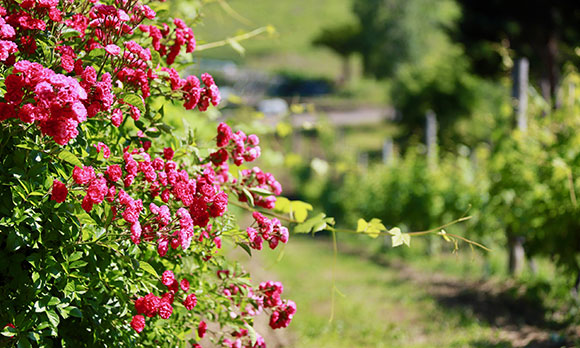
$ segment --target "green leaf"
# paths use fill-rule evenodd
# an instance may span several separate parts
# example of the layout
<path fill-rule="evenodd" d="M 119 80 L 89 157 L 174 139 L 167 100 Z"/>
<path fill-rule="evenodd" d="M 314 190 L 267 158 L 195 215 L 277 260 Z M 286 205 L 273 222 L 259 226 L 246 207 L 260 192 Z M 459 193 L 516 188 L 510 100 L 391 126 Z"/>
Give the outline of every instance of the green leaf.
<path fill-rule="evenodd" d="M 79 261 L 75 261 L 70 264 L 70 269 L 78 268 L 82 268 L 86 266 L 88 263 L 88 262 L 80 260 Z"/>
<path fill-rule="evenodd" d="M 47 310 L 46 312 L 48 319 L 51 324 L 52 327 L 54 328 L 58 327 L 59 323 L 60 323 L 60 319 L 57 313 L 53 310 Z"/>
<path fill-rule="evenodd" d="M 87 228 L 83 228 L 82 231 L 82 241 L 87 241 L 91 239 L 91 231 Z"/>
<path fill-rule="evenodd" d="M 328 223 L 327 222 L 326 215 L 323 213 L 319 213 L 319 214 L 298 225 L 294 228 L 294 232 L 299 233 L 311 233 L 309 232 L 315 233 L 323 230 L 327 228 Z M 334 220 L 331 217 L 330 219 Z"/>
<path fill-rule="evenodd" d="M 64 39 L 70 38 L 72 37 L 76 37 L 80 36 L 80 32 L 79 32 L 76 30 L 69 27 L 65 27 L 61 32 L 61 38 Z"/>
<path fill-rule="evenodd" d="M 94 236 L 94 240 L 97 240 L 105 234 L 106 230 L 105 228 L 98 228 L 95 233 Z"/>
<path fill-rule="evenodd" d="M 12 337 L 16 335 L 16 329 L 12 328 L 13 327 L 5 326 L 1 333 L 4 336 L 8 337 Z"/>
<path fill-rule="evenodd" d="M 274 210 L 284 213 L 290 213 L 291 209 L 291 202 L 285 197 L 278 197 L 277 196 Z"/>
<path fill-rule="evenodd" d="M 394 228 L 388 231 L 389 234 L 391 234 L 392 244 L 393 247 L 397 247 L 404 244 L 410 247 L 410 235 L 406 233 L 402 233 L 400 229 L 397 227 Z"/>
<path fill-rule="evenodd" d="M 143 100 L 139 95 L 135 94 L 129 94 L 123 96 L 123 101 L 126 103 L 138 108 L 143 115 L 146 111 Z"/>
<path fill-rule="evenodd" d="M 69 307 L 67 307 L 68 313 L 70 316 L 79 317 L 77 318 L 82 318 L 82 313 L 77 307 L 71 306 Z"/>
<path fill-rule="evenodd" d="M 254 328 L 248 324 L 245 325 L 245 326 L 248 331 L 248 335 L 249 335 L 251 341 L 251 345 L 254 346 L 256 344 L 257 340 L 257 334 Z"/>
<path fill-rule="evenodd" d="M 366 231 L 368 224 L 364 219 L 360 218 L 357 223 L 357 232 L 361 233 Z"/>
<path fill-rule="evenodd" d="M 33 347 L 28 339 L 29 338 L 24 337 L 20 337 L 18 341 L 17 347 L 20 348 L 26 348 Z"/>
<path fill-rule="evenodd" d="M 143 121 L 139 120 L 140 121 L 134 121 L 135 126 L 139 129 L 139 130 L 144 131 L 148 128 L 147 127 Z"/>
<path fill-rule="evenodd" d="M 168 134 L 172 134 L 174 127 L 171 126 L 163 123 L 159 123 L 161 124 L 156 124 L 157 129 L 158 128 L 162 131 Z"/>
<path fill-rule="evenodd" d="M 32 145 L 28 144 L 20 144 L 16 145 L 16 147 L 25 149 L 30 150 L 36 149 L 38 147 L 33 147 Z"/>
<path fill-rule="evenodd" d="M 94 58 L 105 55 L 106 52 L 104 48 L 97 48 L 97 49 L 90 50 L 92 51 L 88 54 L 88 57 Z"/>
<path fill-rule="evenodd" d="M 82 314 L 78 308 L 73 306 L 65 306 L 67 307 L 59 308 L 61 314 L 64 319 L 66 319 L 70 316 L 79 317 L 77 318 L 82 318 Z"/>
<path fill-rule="evenodd" d="M 160 63 L 161 58 L 159 53 L 156 51 L 155 50 L 151 50 L 151 62 L 154 68 L 156 68 Z"/>
<path fill-rule="evenodd" d="M 270 191 L 265 189 L 254 187 L 253 188 L 249 188 L 249 190 L 253 193 L 257 194 L 261 196 L 271 196 L 274 194 Z"/>
<path fill-rule="evenodd" d="M 67 150 L 63 150 L 58 154 L 58 158 L 71 164 L 82 168 L 83 164 L 74 154 Z"/>
<path fill-rule="evenodd" d="M 71 262 L 76 261 L 82 258 L 83 257 L 83 253 L 82 251 L 78 251 L 68 256 L 68 261 Z"/>
<path fill-rule="evenodd" d="M 235 243 L 239 246 L 240 246 L 251 258 L 252 254 L 250 247 L 247 244 L 243 243 Z"/>
<path fill-rule="evenodd" d="M 382 232 L 387 230 L 385 226 L 382 223 L 380 219 L 374 218 L 367 222 L 362 218 L 357 221 L 357 233 L 364 233 L 368 234 L 371 238 L 377 238 L 380 234 Z"/>
<path fill-rule="evenodd" d="M 300 223 L 305 221 L 308 215 L 308 211 L 314 210 L 311 204 L 305 202 L 299 201 L 291 201 L 291 212 L 295 220 Z"/>
<path fill-rule="evenodd" d="M 242 192 L 246 198 L 248 202 L 251 206 L 254 206 L 254 199 L 252 193 L 245 187 L 243 187 L 242 190 Z"/>
<path fill-rule="evenodd" d="M 94 219 L 83 210 L 77 213 L 76 212 L 76 216 L 81 224 L 81 225 L 86 226 L 97 225 L 97 224 Z"/>
<path fill-rule="evenodd" d="M 160 278 L 158 274 L 154 268 L 148 263 L 144 261 L 142 261 L 138 262 L 140 263 L 139 267 L 144 271 L 149 273 L 152 275 L 156 278 Z"/>

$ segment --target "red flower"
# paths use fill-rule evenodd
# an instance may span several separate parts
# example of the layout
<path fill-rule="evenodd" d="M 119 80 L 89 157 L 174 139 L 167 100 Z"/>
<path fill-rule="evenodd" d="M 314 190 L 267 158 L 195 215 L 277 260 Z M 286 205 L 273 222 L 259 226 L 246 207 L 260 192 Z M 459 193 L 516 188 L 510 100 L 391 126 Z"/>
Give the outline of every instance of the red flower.
<path fill-rule="evenodd" d="M 135 315 L 132 320 L 131 323 L 132 328 L 138 333 L 142 332 L 145 326 L 145 318 L 141 315 Z"/>
<path fill-rule="evenodd" d="M 200 338 L 202 338 L 204 337 L 206 333 L 207 325 L 205 322 L 206 321 L 201 321 L 199 324 L 197 331 Z"/>
<path fill-rule="evenodd" d="M 103 157 L 107 160 L 110 156 L 110 150 L 108 146 L 102 142 L 98 142 L 97 146 L 96 144 L 95 146 L 97 150 L 97 153 L 100 153 L 102 149 L 103 153 Z"/>
<path fill-rule="evenodd" d="M 90 166 L 86 166 L 82 168 L 82 169 L 76 166 L 73 170 L 73 178 L 76 183 L 82 185 L 87 184 L 92 181 L 95 177 L 94 169 Z"/>
<path fill-rule="evenodd" d="M 180 285 L 181 289 L 185 292 L 189 291 L 190 287 L 190 284 L 188 280 L 187 279 L 183 279 L 182 281 L 181 279 Z"/>
<path fill-rule="evenodd" d="M 229 156 L 227 151 L 223 148 L 222 148 L 217 151 L 211 154 L 210 155 L 210 159 L 214 165 L 219 166 L 223 164 L 223 163 L 227 161 Z"/>
<path fill-rule="evenodd" d="M 101 177 L 92 181 L 87 190 L 87 194 L 90 198 L 92 202 L 98 204 L 102 202 L 104 198 L 108 191 L 107 183 L 105 178 Z"/>
<path fill-rule="evenodd" d="M 53 182 L 52 193 L 51 199 L 57 202 L 57 203 L 61 203 L 64 202 L 68 194 L 68 190 L 65 184 L 64 184 L 58 180 L 54 180 Z"/>
<path fill-rule="evenodd" d="M 195 295 L 196 294 L 189 294 L 186 298 L 183 304 L 187 308 L 185 309 L 191 310 L 195 307 L 197 303 L 197 299 Z"/>
<path fill-rule="evenodd" d="M 168 147 L 169 148 L 164 148 L 163 155 L 163 157 L 167 160 L 172 160 L 174 156 L 174 152 L 172 148 Z"/>
<path fill-rule="evenodd" d="M 290 323 L 296 311 L 296 305 L 293 301 L 289 300 L 287 302 L 279 306 L 272 314 L 270 318 L 269 324 L 271 328 L 275 329 L 282 328 L 286 328 Z"/>
<path fill-rule="evenodd" d="M 209 208 L 209 212 L 212 217 L 217 217 L 222 216 L 227 209 L 228 203 L 228 197 L 226 193 L 222 191 L 215 196 L 211 205 Z"/>
<path fill-rule="evenodd" d="M 138 314 L 144 314 L 149 317 L 154 317 L 158 310 L 161 300 L 161 299 L 151 293 L 142 298 L 137 299 L 135 303 L 135 307 Z"/>
<path fill-rule="evenodd" d="M 122 174 L 122 170 L 120 166 L 118 165 L 110 165 L 107 169 L 105 173 L 109 179 L 110 180 L 114 182 L 118 181 L 121 178 Z"/>
<path fill-rule="evenodd" d="M 171 315 L 173 310 L 173 307 L 167 302 L 163 301 L 160 305 L 158 311 L 159 316 L 164 319 L 168 319 Z"/>
<path fill-rule="evenodd" d="M 175 278 L 173 272 L 169 270 L 166 270 L 162 275 L 162 283 L 168 287 L 172 285 L 175 280 Z"/>
<path fill-rule="evenodd" d="M 233 134 L 231 128 L 226 124 L 222 122 L 218 125 L 217 146 L 219 147 L 223 147 L 227 146 Z"/>
<path fill-rule="evenodd" d="M 81 202 L 81 207 L 89 214 L 93 207 L 93 202 L 88 194 L 83 198 L 82 204 Z"/>

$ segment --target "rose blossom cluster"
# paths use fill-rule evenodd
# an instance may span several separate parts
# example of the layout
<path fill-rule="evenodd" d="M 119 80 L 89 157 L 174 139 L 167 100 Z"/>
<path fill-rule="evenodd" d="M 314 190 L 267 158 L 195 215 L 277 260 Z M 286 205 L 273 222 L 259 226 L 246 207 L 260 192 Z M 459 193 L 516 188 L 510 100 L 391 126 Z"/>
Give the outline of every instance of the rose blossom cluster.
<path fill-rule="evenodd" d="M 16 4 L 12 10 L 0 6 L 0 60 L 8 65 L 13 65 L 16 59 L 15 54 L 19 51 L 28 55 L 33 54 L 37 47 L 35 38 L 36 36 L 36 31 L 45 31 L 47 28 L 47 21 L 56 22 L 62 21 L 62 13 L 57 7 L 59 0 L 44 0 L 40 1 L 26 0 Z"/>
<path fill-rule="evenodd" d="M 97 113 L 110 111 L 115 101 L 115 97 L 112 91 L 112 81 L 110 73 L 105 73 L 101 75 L 100 80 L 97 80 L 97 72 L 92 66 L 88 66 L 82 71 L 80 84 L 85 90 L 87 94 L 87 98 L 84 102 L 87 109 L 88 117 L 91 118 L 97 115 Z"/>
<path fill-rule="evenodd" d="M 26 123 L 35 123 L 43 134 L 52 137 L 57 144 L 64 145 L 78 135 L 77 125 L 87 119 L 87 111 L 83 103 L 88 95 L 75 78 L 56 73 L 50 69 L 44 67 L 40 64 L 23 60 L 15 64 L 13 73 L 7 76 L 5 81 L 6 91 L 4 96 L 5 102 L 0 102 L 0 121 L 10 118 L 17 118 Z"/>
<path fill-rule="evenodd" d="M 81 205 L 86 212 L 90 212 L 93 208 L 93 204 L 99 204 L 104 200 L 106 195 L 110 195 L 107 180 L 101 172 L 97 176 L 92 166 L 84 166 L 81 168 L 76 165 L 73 171 L 73 179 L 76 184 L 84 186 L 87 189 Z M 110 186 L 114 189 L 114 186 Z"/>
<path fill-rule="evenodd" d="M 270 326 L 274 329 L 286 327 L 289 325 L 296 311 L 296 306 L 294 302 L 290 300 L 283 300 L 281 297 L 283 290 L 283 285 L 279 282 L 270 281 L 261 283 L 258 288 L 254 289 L 245 284 L 236 281 L 236 274 L 227 270 L 217 270 L 217 277 L 224 282 L 223 287 L 223 295 L 227 297 L 235 307 L 230 309 L 230 316 L 241 320 L 246 323 L 251 322 L 252 318 L 258 315 L 264 311 L 270 314 Z M 224 337 L 219 341 L 222 346 L 233 348 L 266 348 L 265 340 L 258 334 L 253 344 L 247 329 L 241 328 L 229 334 L 231 337 Z M 199 337 L 204 337 L 199 332 L 205 333 L 206 323 L 202 321 L 198 329 Z M 199 343 L 192 347 L 202 348 L 202 347 Z M 239 308 L 239 313 L 233 308 Z"/>
<path fill-rule="evenodd" d="M 26 0 L 19 4 L 10 4 L 5 8 L 0 6 L 0 64 L 16 67 L 6 79 L 6 94 L 0 102 L 0 121 L 18 117 L 22 122 L 35 123 L 44 135 L 50 136 L 60 145 L 66 144 L 78 135 L 77 125 L 102 112 L 107 112 L 113 124 L 118 127 L 122 122 L 124 109 L 137 121 L 140 117 L 139 108 L 128 104 L 113 94 L 113 87 L 120 81 L 126 91 L 130 89 L 141 92 L 141 97 L 146 100 L 151 94 L 151 84 L 164 86 L 166 82 L 157 78 L 160 66 L 151 66 L 151 51 L 132 40 L 125 40 L 125 36 L 134 34 L 133 29 L 147 19 L 155 20 L 156 12 L 140 2 L 116 1 L 114 5 L 91 2 L 82 8 L 85 13 L 74 13 L 72 3 L 55 0 Z M 18 61 L 18 53 L 30 56 L 37 50 L 35 31 L 47 31 L 62 22 L 79 33 L 60 38 L 53 48 L 63 73 L 23 60 Z M 219 90 L 210 74 L 203 74 L 201 78 L 205 86 L 201 86 L 199 79 L 193 76 L 180 81 L 181 96 L 187 109 L 197 108 L 204 112 L 211 105 L 217 106 L 221 99 Z M 174 42 L 169 49 L 168 59 L 174 60 L 182 46 L 186 46 L 186 53 L 195 50 L 195 40 L 192 29 L 177 17 L 174 21 L 175 29 L 170 35 L 167 24 L 165 39 Z M 97 62 L 88 53 L 96 49 L 104 49 L 107 55 Z M 100 66 L 98 73 L 86 60 L 95 64 L 108 63 Z M 116 44 L 123 42 L 123 49 Z M 142 27 L 157 28 L 152 25 Z M 166 46 L 160 45 L 159 50 Z"/>
<path fill-rule="evenodd" d="M 116 220 L 120 218 L 130 225 L 131 239 L 136 244 L 146 241 L 156 243 L 159 254 L 164 257 L 170 247 L 186 250 L 194 240 L 213 239 L 213 243 L 218 247 L 222 244 L 220 238 L 211 235 L 210 218 L 222 216 L 227 209 L 228 195 L 220 189 L 224 182 L 234 181 L 230 176 L 221 177 L 211 164 L 200 165 L 192 176 L 174 161 L 175 154 L 171 147 L 155 154 L 149 152 L 150 144 L 145 142 L 142 148 L 124 149 L 121 163 L 108 165 L 102 174 L 90 166 L 75 167 L 72 176 L 75 185 L 81 186 L 86 192 L 82 202 L 83 208 L 89 213 L 93 206 L 107 200 L 111 205 Z M 270 313 L 270 326 L 275 329 L 288 326 L 296 310 L 294 302 L 281 300 L 282 286 L 277 282 L 266 282 L 255 290 L 244 284 L 224 286 L 223 294 L 240 310 L 238 315 L 249 320 L 264 310 Z M 130 324 L 138 333 L 144 329 L 146 318 L 158 316 L 165 319 L 169 318 L 173 312 L 174 299 L 180 290 L 189 291 L 189 283 L 185 280 L 178 282 L 172 272 L 165 271 L 161 281 L 167 288 L 167 292 L 159 296 L 149 294 L 136 300 L 135 307 L 137 312 Z M 247 229 L 251 248 L 261 249 L 265 240 L 274 249 L 280 242 L 287 243 L 288 231 L 277 218 L 270 219 L 258 212 L 254 212 L 255 226 Z M 246 329 L 239 329 L 229 338 L 224 338 L 221 343 L 225 346 L 255 348 L 264 347 L 265 343 L 260 336 L 253 346 Z M 279 191 L 266 174 L 254 169 L 243 180 L 237 181 L 238 185 L 252 185 L 273 191 Z M 65 200 L 68 191 L 66 185 L 55 179 L 53 183 L 52 199 L 58 202 Z M 147 209 L 141 199 L 134 199 L 125 191 L 130 188 L 143 192 L 153 199 L 158 197 L 164 204 L 150 202 Z M 102 152 L 105 159 L 112 159 L 110 150 L 106 144 L 100 142 L 94 145 L 98 152 Z M 191 310 L 198 301 L 192 293 L 183 300 L 184 307 Z M 229 272 L 224 270 L 225 278 L 218 274 L 221 280 L 229 277 Z"/>
<path fill-rule="evenodd" d="M 143 297 L 138 298 L 135 302 L 135 307 L 137 314 L 133 318 L 131 322 L 132 328 L 138 333 L 142 332 L 145 326 L 145 316 L 151 318 L 157 315 L 163 319 L 167 319 L 173 314 L 173 305 L 176 297 L 180 289 L 186 293 L 190 290 L 190 285 L 188 279 L 182 279 L 179 283 L 175 278 L 173 271 L 167 270 L 162 275 L 162 282 L 167 288 L 167 292 L 160 297 L 156 296 L 151 293 Z M 197 305 L 197 299 L 195 294 L 187 294 L 182 303 L 187 310 L 191 310 Z"/>
<path fill-rule="evenodd" d="M 11 54 L 18 52 L 18 45 L 14 41 L 16 34 L 14 27 L 7 23 L 5 18 L 6 14 L 6 10 L 2 7 L 0 7 L 0 61 L 4 62 L 9 58 Z"/>
<path fill-rule="evenodd" d="M 231 157 L 235 165 L 239 166 L 245 162 L 251 162 L 257 159 L 261 155 L 261 150 L 259 146 L 259 138 L 254 134 L 247 136 L 244 132 L 240 131 L 234 133 L 228 125 L 224 123 L 220 123 L 218 126 L 218 132 L 216 141 L 217 145 L 220 149 L 209 156 L 214 164 L 214 165 L 218 166 L 227 161 Z"/>
<path fill-rule="evenodd" d="M 234 163 L 239 166 L 245 162 L 251 162 L 257 159 L 260 155 L 259 138 L 254 134 L 247 136 L 241 131 L 234 133 L 228 125 L 224 123 L 218 124 L 216 144 L 220 149 L 210 154 L 210 159 L 215 166 L 219 168 L 227 165 L 228 159 L 232 159 Z M 247 202 L 248 198 L 246 196 L 247 192 L 251 193 L 254 205 L 269 209 L 273 209 L 276 201 L 276 195 L 282 194 L 282 188 L 280 184 L 271 173 L 263 172 L 258 166 L 251 169 L 245 169 L 241 171 L 241 177 L 238 179 L 233 179 L 231 183 L 242 185 L 234 190 L 237 194 L 241 202 Z M 270 194 L 265 196 L 252 190 L 252 188 L 257 189 L 262 193 L 269 192 Z M 251 190 L 242 190 L 246 188 Z"/>
<path fill-rule="evenodd" d="M 151 94 L 150 81 L 156 78 L 157 76 L 154 71 L 147 66 L 147 62 L 151 60 L 151 54 L 149 48 L 146 49 L 134 41 L 131 40 L 124 43 L 125 49 L 122 62 L 122 68 L 117 69 L 116 73 L 120 81 L 133 88 L 141 91 L 143 98 L 148 98 Z"/>
<path fill-rule="evenodd" d="M 89 16 L 90 20 L 88 24 L 93 30 L 94 38 L 104 45 L 108 45 L 115 42 L 119 34 L 124 34 L 129 35 L 133 34 L 132 26 L 128 24 L 130 18 L 126 11 L 111 5 L 97 4 L 90 9 Z M 92 48 L 101 48 L 100 44 L 93 44 Z M 155 13 L 153 11 L 153 18 L 155 17 Z"/>
<path fill-rule="evenodd" d="M 270 312 L 269 326 L 273 329 L 286 328 L 291 322 L 296 311 L 296 305 L 294 301 L 290 300 L 283 300 L 281 296 L 283 292 L 283 286 L 280 282 L 268 281 L 260 283 L 258 290 L 247 289 L 247 297 L 251 300 L 251 304 L 247 305 L 242 313 L 243 316 L 253 316 L 257 315 L 263 311 Z M 235 348 L 239 347 L 250 348 L 265 347 L 265 343 L 260 338 L 255 346 L 248 342 L 242 339 L 247 336 L 247 331 L 241 330 L 234 333 L 235 340 L 226 339 L 222 342 L 225 346 Z M 235 291 L 227 291 L 227 294 L 234 294 Z M 248 286 L 240 285 L 245 288 Z"/>
<path fill-rule="evenodd" d="M 241 176 L 239 183 L 244 187 L 251 188 L 256 188 L 273 194 L 265 196 L 258 194 L 250 189 L 252 196 L 255 205 L 268 209 L 272 209 L 275 207 L 276 195 L 280 195 L 282 191 L 281 185 L 274 177 L 271 173 L 263 172 L 259 167 L 254 167 L 251 169 L 245 169 L 241 171 Z M 246 196 L 238 192 L 239 199 L 242 203 L 247 201 Z M 238 182 L 238 181 L 234 179 L 234 183 Z"/>
<path fill-rule="evenodd" d="M 225 338 L 220 342 L 223 346 L 231 348 L 266 348 L 266 344 L 262 336 L 256 333 L 256 342 L 252 345 L 251 341 L 249 338 L 247 329 L 240 329 L 239 331 L 235 331 L 232 335 L 233 339 Z M 200 344 L 199 346 L 193 348 L 201 348 Z M 243 339 L 246 338 L 246 340 Z"/>
<path fill-rule="evenodd" d="M 262 250 L 263 240 L 268 242 L 271 249 L 275 249 L 281 240 L 282 243 L 287 243 L 289 237 L 289 233 L 287 228 L 283 226 L 277 218 L 270 219 L 258 212 L 254 212 L 253 216 L 258 228 L 257 230 L 252 227 L 248 227 L 246 231 L 248 235 L 249 244 L 253 249 Z"/>
<path fill-rule="evenodd" d="M 164 67 L 160 69 L 167 74 L 167 80 L 170 82 L 171 90 L 177 92 L 181 93 L 184 100 L 184 105 L 185 109 L 190 110 L 196 107 L 201 111 L 206 111 L 210 104 L 216 106 L 221 102 L 221 96 L 219 90 L 212 76 L 207 73 L 202 74 L 201 78 L 205 86 L 202 89 L 200 81 L 196 76 L 190 75 L 185 79 L 181 78 L 178 72 L 173 68 L 168 68 Z"/>
<path fill-rule="evenodd" d="M 162 29 L 160 29 L 154 25 L 140 25 L 139 28 L 143 33 L 148 33 L 152 40 L 152 45 L 155 50 L 158 51 L 161 57 L 166 57 L 166 62 L 169 66 L 174 63 L 181 50 L 182 46 L 186 45 L 186 53 L 190 53 L 194 51 L 196 47 L 196 40 L 192 29 L 187 26 L 183 20 L 176 18 L 174 21 L 175 28 L 172 32 L 168 25 L 164 23 Z"/>
<path fill-rule="evenodd" d="M 270 317 L 269 325 L 274 329 L 283 328 L 287 327 L 290 323 L 296 311 L 296 304 L 291 300 L 282 300 L 281 295 L 283 291 L 283 285 L 279 282 L 268 281 L 260 284 L 259 286 L 259 290 L 262 295 L 261 299 L 264 308 L 272 309 L 272 313 Z"/>
<path fill-rule="evenodd" d="M 68 190 L 65 184 L 58 180 L 54 180 L 53 183 L 52 189 L 51 200 L 53 200 L 57 202 L 57 203 L 61 203 L 65 201 L 68 194 Z"/>
<path fill-rule="evenodd" d="M 74 167 L 72 180 L 86 191 L 82 204 L 83 209 L 88 212 L 92 211 L 94 204 L 99 204 L 106 198 L 110 204 L 115 218 L 119 215 L 130 226 L 131 240 L 137 245 L 143 240 L 156 243 L 159 256 L 165 256 L 170 246 L 174 249 L 180 247 L 184 250 L 188 249 L 195 234 L 196 229 L 200 231 L 200 241 L 210 237 L 211 226 L 209 222 L 211 218 L 223 217 L 228 205 L 228 195 L 220 187 L 215 171 L 208 165 L 201 167 L 202 172 L 191 178 L 187 171 L 178 169 L 177 163 L 173 161 L 174 151 L 170 148 L 166 148 L 163 153 L 163 157 L 153 157 L 143 148 L 133 149 L 125 148 L 123 155 L 123 164 L 110 164 L 103 173 L 96 173 L 92 166 Z M 159 206 L 152 202 L 148 206 L 149 214 L 146 218 L 142 217 L 145 210 L 142 199 L 134 199 L 125 190 L 135 185 L 141 190 L 148 193 L 151 198 L 159 197 L 164 204 Z M 53 199 L 59 202 L 64 201 L 66 186 L 56 180 L 53 184 Z M 104 158 L 110 157 L 110 150 L 105 143 L 100 142 L 96 146 L 99 152 L 104 152 Z M 221 240 L 217 236 L 212 240 L 219 249 Z M 173 204 L 175 211 L 169 208 Z"/>

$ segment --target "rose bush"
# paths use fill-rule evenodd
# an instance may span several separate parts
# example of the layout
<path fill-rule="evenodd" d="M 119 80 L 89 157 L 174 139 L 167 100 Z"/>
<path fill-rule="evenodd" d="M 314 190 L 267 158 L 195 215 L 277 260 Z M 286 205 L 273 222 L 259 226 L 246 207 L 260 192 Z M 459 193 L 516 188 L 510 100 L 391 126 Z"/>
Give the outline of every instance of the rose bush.
<path fill-rule="evenodd" d="M 201 339 L 208 334 L 216 344 L 231 347 L 265 347 L 265 342 L 253 328 L 253 318 L 263 311 L 269 315 L 272 329 L 287 327 L 297 309 L 293 301 L 282 298 L 282 284 L 269 281 L 254 287 L 243 268 L 218 253 L 224 237 L 248 250 L 262 248 L 265 241 L 271 248 L 288 241 L 288 229 L 276 218 L 267 217 L 282 189 L 273 176 L 250 164 L 260 156 L 259 137 L 234 131 L 224 122 L 217 127 L 215 144 L 197 144 L 195 138 L 179 139 L 171 135 L 171 128 L 163 122 L 165 102 L 176 103 L 201 112 L 220 103 L 220 91 L 210 74 L 184 76 L 179 74 L 180 57 L 196 50 L 194 31 L 180 18 L 170 18 L 162 3 L 127 0 L 84 1 L 60 0 L 4 1 L 0 9 L 0 224 L 0 324 L 4 327 L 0 344 L 22 347 L 69 347 L 200 346 Z M 233 199 L 254 211 L 252 225 L 240 227 L 227 207 Z M 229 167 L 251 163 L 239 172 Z"/>

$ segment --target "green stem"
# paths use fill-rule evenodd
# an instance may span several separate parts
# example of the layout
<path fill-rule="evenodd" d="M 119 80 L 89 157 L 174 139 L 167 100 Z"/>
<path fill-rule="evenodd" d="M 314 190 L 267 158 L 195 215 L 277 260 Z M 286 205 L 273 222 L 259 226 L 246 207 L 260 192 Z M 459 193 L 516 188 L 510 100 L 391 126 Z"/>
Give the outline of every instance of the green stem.
<path fill-rule="evenodd" d="M 331 302 L 331 311 L 329 319 L 329 323 L 333 322 L 334 317 L 335 297 L 336 288 L 335 269 L 336 271 L 337 257 L 338 251 L 336 233 L 333 229 L 331 232 L 332 233 L 333 247 L 333 254 L 332 275 L 332 279 Z"/>
<path fill-rule="evenodd" d="M 270 27 L 261 27 L 250 32 L 232 37 L 222 40 L 201 45 L 197 46 L 196 51 L 203 51 L 209 49 L 220 47 L 227 45 L 233 41 L 238 42 L 246 40 L 261 34 L 270 30 Z"/>

